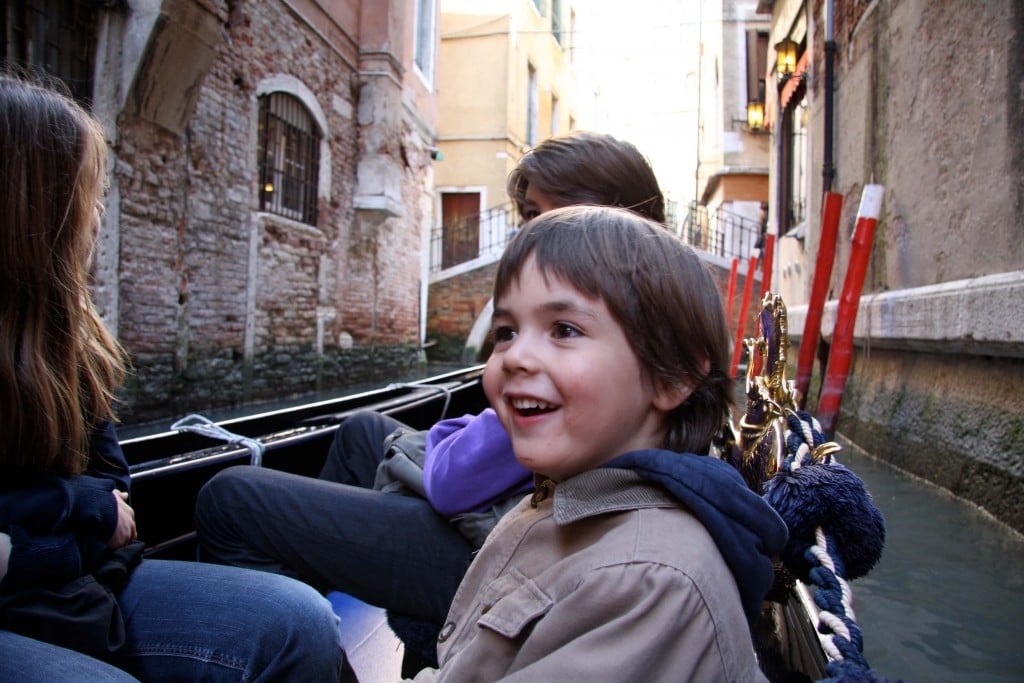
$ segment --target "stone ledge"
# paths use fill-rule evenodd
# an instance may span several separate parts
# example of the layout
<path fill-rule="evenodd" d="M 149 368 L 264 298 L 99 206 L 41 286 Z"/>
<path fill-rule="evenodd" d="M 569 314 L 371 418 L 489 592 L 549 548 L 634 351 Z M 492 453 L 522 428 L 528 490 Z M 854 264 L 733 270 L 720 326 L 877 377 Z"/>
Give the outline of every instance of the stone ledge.
<path fill-rule="evenodd" d="M 1024 271 L 1014 271 L 933 285 L 871 294 L 861 296 L 854 331 L 855 343 L 860 346 L 943 353 L 981 355 L 1021 358 L 1024 354 Z M 802 338 L 806 317 L 807 305 L 788 307 L 789 337 L 795 342 Z M 839 302 L 832 300 L 825 304 L 821 325 L 821 336 L 831 342 Z"/>

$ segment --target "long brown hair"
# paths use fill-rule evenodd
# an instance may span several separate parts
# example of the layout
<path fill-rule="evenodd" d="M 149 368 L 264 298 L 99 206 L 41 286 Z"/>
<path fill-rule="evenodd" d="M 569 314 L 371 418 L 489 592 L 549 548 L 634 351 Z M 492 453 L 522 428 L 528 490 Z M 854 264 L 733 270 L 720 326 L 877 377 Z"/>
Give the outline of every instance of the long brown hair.
<path fill-rule="evenodd" d="M 557 199 L 564 206 L 581 204 L 624 207 L 660 223 L 665 223 L 665 200 L 650 163 L 633 144 L 606 134 L 583 131 L 575 131 L 566 135 L 547 139 L 525 154 L 507 179 L 507 193 L 515 201 L 521 216 L 527 189 L 530 185 Z"/>
<path fill-rule="evenodd" d="M 35 84 L 22 77 L 0 74 L 0 247 L 0 440 L 0 464 L 29 470 L 65 474 L 79 474 L 87 464 L 90 429 L 100 420 L 113 419 L 114 392 L 123 378 L 125 364 L 123 350 L 102 323 L 89 293 L 89 268 L 95 240 L 95 209 L 103 194 L 107 148 L 100 123 L 53 83 Z"/>
<path fill-rule="evenodd" d="M 495 301 L 507 293 L 532 255 L 543 276 L 560 278 L 587 296 L 602 299 L 622 329 L 644 372 L 646 381 L 659 382 L 668 387 L 688 386 L 693 389 L 688 398 L 669 415 L 664 448 L 680 452 L 707 453 L 714 435 L 719 431 L 733 402 L 732 383 L 723 370 L 727 367 L 730 339 L 721 298 L 711 273 L 693 250 L 661 225 L 629 211 L 611 207 L 574 206 L 549 211 L 532 220 L 510 241 L 499 262 L 494 289 Z"/>

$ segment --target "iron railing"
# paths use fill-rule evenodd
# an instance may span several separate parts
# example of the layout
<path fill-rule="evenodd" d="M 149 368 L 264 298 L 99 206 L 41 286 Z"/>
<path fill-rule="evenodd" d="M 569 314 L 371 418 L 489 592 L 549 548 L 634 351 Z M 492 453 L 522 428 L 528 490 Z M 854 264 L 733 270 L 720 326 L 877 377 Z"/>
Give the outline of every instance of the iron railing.
<path fill-rule="evenodd" d="M 498 259 L 506 243 L 520 225 L 520 220 L 514 205 L 508 204 L 493 208 L 481 213 L 446 223 L 432 230 L 431 241 L 430 273 L 437 273 L 467 263 L 479 261 L 481 265 Z M 761 247 L 762 225 L 760 220 L 720 208 L 709 215 L 706 206 L 691 203 L 680 231 L 683 240 L 695 248 L 728 259 L 735 257 L 745 259 L 756 249 Z"/>
<path fill-rule="evenodd" d="M 683 239 L 693 247 L 727 259 L 736 258 L 744 259 L 749 257 L 755 249 L 761 248 L 762 224 L 759 219 L 735 213 L 721 208 L 710 214 L 705 205 L 691 202 L 682 230 Z"/>
<path fill-rule="evenodd" d="M 520 223 L 519 215 L 514 205 L 508 204 L 489 209 L 481 213 L 445 223 L 432 231 L 430 243 L 430 272 L 436 273 L 462 264 L 479 260 L 490 262 L 499 258 L 509 238 L 514 234 Z"/>

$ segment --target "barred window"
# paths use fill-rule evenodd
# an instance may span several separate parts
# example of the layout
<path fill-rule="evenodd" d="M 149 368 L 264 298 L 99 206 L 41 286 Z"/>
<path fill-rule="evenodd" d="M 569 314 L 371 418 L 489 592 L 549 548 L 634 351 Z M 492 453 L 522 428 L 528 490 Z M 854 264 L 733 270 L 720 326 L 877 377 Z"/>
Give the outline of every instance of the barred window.
<path fill-rule="evenodd" d="M 284 92 L 274 92 L 260 97 L 259 132 L 259 209 L 316 226 L 319 155 L 321 135 L 314 119 L 299 99 Z"/>
<path fill-rule="evenodd" d="M 25 0 L 21 2 L 6 3 L 0 15 L 0 61 L 39 69 L 59 78 L 66 83 L 75 98 L 86 105 L 90 104 L 92 97 L 94 60 L 99 6 L 116 7 L 120 3 L 77 0 Z"/>

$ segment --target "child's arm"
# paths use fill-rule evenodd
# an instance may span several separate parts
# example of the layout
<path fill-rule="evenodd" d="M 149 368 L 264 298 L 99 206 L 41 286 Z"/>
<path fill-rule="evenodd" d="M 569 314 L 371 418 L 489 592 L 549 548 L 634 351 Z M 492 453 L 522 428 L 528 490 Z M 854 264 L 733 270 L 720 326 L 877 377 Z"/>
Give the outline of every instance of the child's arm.
<path fill-rule="evenodd" d="M 87 474 L 65 477 L 35 477 L 21 486 L 11 485 L 0 493 L 0 531 L 8 535 L 10 543 L 6 572 L 0 583 L 0 592 L 8 592 L 31 585 L 58 584 L 73 579 L 90 570 L 109 544 L 120 545 L 134 537 L 134 516 L 122 492 L 128 487 L 128 469 L 111 424 L 107 423 L 99 426 L 93 435 Z"/>
<path fill-rule="evenodd" d="M 477 416 L 468 415 L 439 422 L 428 432 L 424 473 L 424 484 L 428 499 L 438 512 L 447 516 L 487 510 L 490 506 L 517 493 L 529 491 L 532 487 L 532 474 L 515 460 L 509 438 L 492 409 L 487 409 Z"/>

